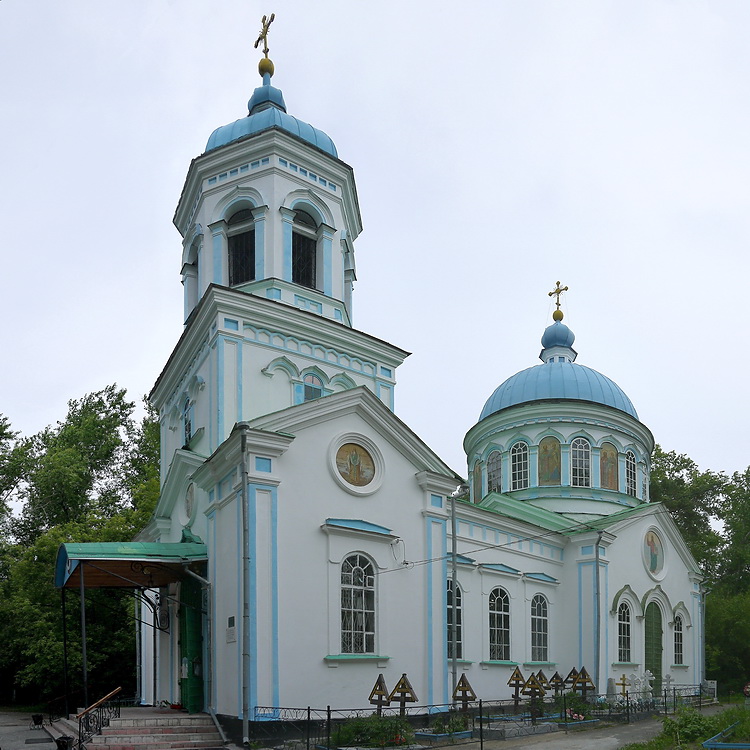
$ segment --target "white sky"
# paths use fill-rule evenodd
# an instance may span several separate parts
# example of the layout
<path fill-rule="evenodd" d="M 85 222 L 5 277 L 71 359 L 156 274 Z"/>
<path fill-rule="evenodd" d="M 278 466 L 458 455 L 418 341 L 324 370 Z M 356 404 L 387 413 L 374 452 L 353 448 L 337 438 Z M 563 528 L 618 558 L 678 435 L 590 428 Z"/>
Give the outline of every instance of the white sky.
<path fill-rule="evenodd" d="M 191 158 L 201 154 L 212 129 L 245 115 L 247 99 L 258 84 L 256 40 L 262 14 L 275 11 L 270 54 L 290 113 L 332 135 L 342 159 L 354 167 L 365 230 L 356 244 L 355 326 L 414 353 L 399 370 L 398 415 L 459 473 L 466 474 L 462 440 L 496 386 L 517 371 L 538 363 L 539 340 L 554 307 L 547 293 L 558 279 L 571 287 L 563 306 L 580 362 L 609 376 L 623 388 L 662 447 L 690 455 L 703 468 L 732 471 L 747 468 L 747 300 L 750 295 L 750 3 L 745 0 L 489 0 L 485 2 L 278 0 L 268 7 L 251 0 L 0 0 L 0 352 L 0 410 L 26 435 L 64 417 L 67 401 L 116 381 L 136 400 L 149 391 L 182 329 L 181 243 L 171 221 Z"/>

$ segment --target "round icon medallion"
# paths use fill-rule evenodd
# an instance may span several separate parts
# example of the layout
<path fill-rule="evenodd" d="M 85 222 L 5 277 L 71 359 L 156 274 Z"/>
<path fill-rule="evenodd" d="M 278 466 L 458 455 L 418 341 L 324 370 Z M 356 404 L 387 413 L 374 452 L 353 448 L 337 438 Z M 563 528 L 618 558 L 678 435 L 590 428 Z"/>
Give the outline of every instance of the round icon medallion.
<path fill-rule="evenodd" d="M 375 463 L 370 453 L 358 443 L 348 442 L 340 446 L 336 454 L 336 467 L 341 477 L 354 487 L 364 487 L 372 482 L 375 475 Z"/>

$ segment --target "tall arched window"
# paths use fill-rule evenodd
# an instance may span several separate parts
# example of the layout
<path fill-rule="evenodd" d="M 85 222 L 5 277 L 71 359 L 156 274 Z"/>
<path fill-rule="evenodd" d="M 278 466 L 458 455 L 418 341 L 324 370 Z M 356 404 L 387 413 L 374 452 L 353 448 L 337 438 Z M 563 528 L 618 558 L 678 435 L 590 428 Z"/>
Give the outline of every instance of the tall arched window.
<path fill-rule="evenodd" d="M 622 663 L 631 663 L 631 617 L 630 608 L 627 603 L 621 602 L 618 608 L 618 661 Z"/>
<path fill-rule="evenodd" d="M 637 493 L 637 482 L 636 459 L 635 454 L 629 450 L 626 454 L 625 465 L 626 463 L 626 491 L 628 495 L 635 497 Z"/>
<path fill-rule="evenodd" d="M 188 446 L 193 435 L 192 414 L 192 406 L 189 398 L 186 398 L 183 405 L 183 418 L 184 440 L 184 445 Z"/>
<path fill-rule="evenodd" d="M 531 604 L 531 660 L 534 662 L 548 662 L 548 606 L 545 597 L 540 594 L 538 594 L 533 597 Z"/>
<path fill-rule="evenodd" d="M 476 461 L 473 467 L 472 474 L 472 481 L 473 499 L 474 503 L 479 503 L 483 500 L 482 473 L 482 465 L 481 461 Z"/>
<path fill-rule="evenodd" d="M 229 286 L 235 286 L 255 279 L 255 236 L 253 215 L 251 209 L 241 209 L 233 214 L 227 221 L 228 260 L 229 278 Z"/>
<path fill-rule="evenodd" d="M 363 554 L 352 554 L 343 561 L 341 571 L 341 653 L 375 653 L 375 581 L 373 565 Z"/>
<path fill-rule="evenodd" d="M 618 452 L 615 446 L 610 443 L 606 442 L 601 444 L 600 453 L 600 485 L 602 488 L 617 491 L 619 487 Z"/>
<path fill-rule="evenodd" d="M 677 615 L 674 619 L 674 665 L 682 665 L 684 662 L 683 635 L 683 621 L 681 616 Z"/>
<path fill-rule="evenodd" d="M 488 492 L 501 492 L 501 469 L 502 455 L 500 451 L 492 451 L 488 457 L 487 462 L 487 488 Z"/>
<path fill-rule="evenodd" d="M 323 382 L 319 376 L 309 373 L 304 376 L 303 384 L 304 382 L 304 401 L 310 401 L 319 398 L 323 395 Z"/>
<path fill-rule="evenodd" d="M 310 214 L 302 210 L 296 210 L 294 218 L 292 240 L 292 282 L 315 290 L 317 278 L 316 260 L 317 248 L 317 224 Z"/>
<path fill-rule="evenodd" d="M 571 486 L 590 487 L 590 475 L 591 451 L 589 442 L 583 438 L 575 438 L 571 445 Z"/>
<path fill-rule="evenodd" d="M 561 483 L 561 456 L 560 443 L 555 437 L 547 436 L 541 440 L 539 445 L 538 462 L 539 486 L 559 486 Z"/>
<path fill-rule="evenodd" d="M 498 587 L 491 592 L 489 599 L 489 641 L 490 645 L 489 660 L 510 661 L 510 616 L 509 597 L 506 591 Z"/>
<path fill-rule="evenodd" d="M 447 580 L 447 654 L 448 658 L 453 658 L 455 645 L 455 655 L 458 659 L 462 658 L 462 593 L 460 587 L 456 586 L 455 599 L 455 608 L 454 605 L 453 584 L 452 580 Z"/>
<path fill-rule="evenodd" d="M 526 489 L 529 485 L 529 469 L 528 446 L 523 442 L 516 442 L 511 449 L 511 490 Z"/>

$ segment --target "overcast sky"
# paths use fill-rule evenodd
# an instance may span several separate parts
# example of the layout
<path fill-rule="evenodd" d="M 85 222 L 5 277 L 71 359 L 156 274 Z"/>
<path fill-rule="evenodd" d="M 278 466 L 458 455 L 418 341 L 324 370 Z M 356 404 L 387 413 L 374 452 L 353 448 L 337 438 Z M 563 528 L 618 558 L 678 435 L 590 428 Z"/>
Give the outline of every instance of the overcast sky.
<path fill-rule="evenodd" d="M 355 173 L 365 229 L 357 243 L 354 326 L 414 353 L 400 369 L 395 411 L 453 468 L 466 475 L 462 440 L 494 389 L 511 374 L 539 362 L 540 338 L 554 307 L 547 294 L 558 279 L 571 288 L 562 303 L 566 322 L 575 333 L 578 361 L 607 375 L 622 387 L 661 446 L 688 454 L 704 469 L 739 471 L 748 467 L 748 300 L 750 296 L 750 3 L 746 0 L 490 0 L 486 2 L 278 0 L 268 7 L 252 0 L 0 0 L 0 298 L 2 302 L 0 408 L 16 429 L 28 435 L 65 416 L 66 402 L 116 381 L 138 400 L 150 390 L 182 330 L 181 241 L 171 222 L 190 160 L 202 153 L 212 130 L 247 114 L 246 101 L 259 82 L 254 46 L 263 13 L 277 13 L 268 42 L 289 113 L 326 131 Z"/>

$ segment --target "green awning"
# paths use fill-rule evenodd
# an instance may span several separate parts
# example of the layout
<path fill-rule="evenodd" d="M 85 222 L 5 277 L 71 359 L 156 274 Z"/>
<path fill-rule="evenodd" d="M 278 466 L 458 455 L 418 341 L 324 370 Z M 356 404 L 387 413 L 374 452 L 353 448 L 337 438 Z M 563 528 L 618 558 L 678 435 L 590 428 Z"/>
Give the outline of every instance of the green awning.
<path fill-rule="evenodd" d="M 122 588 L 157 588 L 183 579 L 185 565 L 194 566 L 208 560 L 206 544 L 197 542 L 162 543 L 136 542 L 111 542 L 107 543 L 72 543 L 62 544 L 58 551 L 55 574 L 55 587 L 76 588 L 80 586 L 80 568 L 85 565 L 84 576 L 85 588 L 117 587 Z"/>

